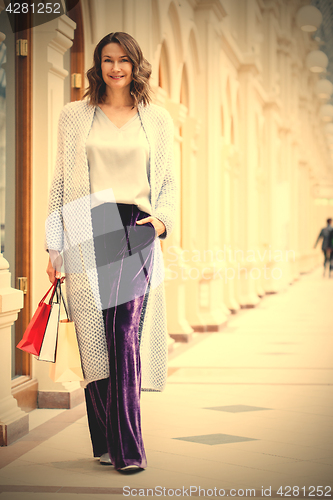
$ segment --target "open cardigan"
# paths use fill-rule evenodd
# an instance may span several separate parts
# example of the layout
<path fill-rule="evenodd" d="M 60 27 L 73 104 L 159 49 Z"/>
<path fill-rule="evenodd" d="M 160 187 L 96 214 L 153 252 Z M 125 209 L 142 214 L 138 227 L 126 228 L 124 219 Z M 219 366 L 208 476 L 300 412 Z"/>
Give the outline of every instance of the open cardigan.
<path fill-rule="evenodd" d="M 109 377 L 109 366 L 102 310 L 100 301 L 91 216 L 89 171 L 86 150 L 86 142 L 93 120 L 96 107 L 84 100 L 70 103 L 64 106 L 59 118 L 57 155 L 54 174 L 50 190 L 48 212 L 46 223 L 46 249 L 64 251 L 64 263 L 66 275 L 66 288 L 71 317 L 75 323 L 84 376 L 87 383 L 93 381 Z M 139 332 L 143 390 L 163 390 L 166 381 L 167 369 L 167 335 L 164 285 L 163 281 L 164 269 L 160 240 L 170 234 L 175 218 L 177 191 L 174 172 L 173 150 L 174 146 L 174 124 L 169 114 L 165 109 L 153 104 L 146 106 L 140 104 L 137 110 L 149 144 L 149 167 L 150 201 L 153 215 L 164 223 L 166 230 L 154 243 L 153 266 L 149 289 L 144 301 L 140 322 Z"/>

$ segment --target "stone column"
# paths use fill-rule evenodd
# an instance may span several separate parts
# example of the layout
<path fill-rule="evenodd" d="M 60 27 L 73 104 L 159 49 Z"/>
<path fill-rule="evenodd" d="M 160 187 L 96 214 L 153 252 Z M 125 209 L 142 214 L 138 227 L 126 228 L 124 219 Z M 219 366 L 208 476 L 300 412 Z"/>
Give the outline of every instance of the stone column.
<path fill-rule="evenodd" d="M 18 313 L 23 307 L 23 293 L 22 291 L 11 288 L 11 276 L 9 270 L 9 264 L 0 253 L 0 343 L 1 347 L 0 354 L 0 378 L 1 382 L 0 387 L 0 446 L 7 446 L 16 440 L 29 432 L 29 415 L 23 411 L 18 407 L 16 399 L 11 395 L 11 343 L 11 327 L 18 317 Z"/>
<path fill-rule="evenodd" d="M 298 226 L 298 216 L 299 206 L 298 202 L 299 196 L 298 171 L 298 164 L 299 160 L 298 149 L 298 144 L 295 140 L 292 147 L 292 160 L 291 183 L 291 230 L 290 247 L 292 251 L 291 256 L 289 261 L 291 269 L 291 282 L 299 279 L 299 249 Z"/>
<path fill-rule="evenodd" d="M 240 69 L 240 94 L 243 124 L 242 135 L 242 146 L 243 150 L 242 167 L 242 178 L 240 207 L 244 230 L 242 235 L 241 250 L 237 255 L 238 302 L 243 307 L 253 307 L 259 303 L 256 284 L 258 263 L 257 258 L 258 232 L 258 198 L 256 174 L 257 147 L 256 126 L 256 108 L 258 105 L 258 98 L 254 88 L 258 70 L 256 59 L 253 57 L 248 57 L 248 63 L 243 65 Z"/>
<path fill-rule="evenodd" d="M 228 205 L 227 208 L 230 213 L 230 221 L 228 225 L 225 224 L 226 228 L 225 241 L 226 241 L 224 257 L 228 267 L 226 271 L 224 282 L 225 294 L 225 301 L 226 305 L 232 313 L 236 313 L 241 308 L 237 300 L 238 281 L 236 277 L 237 269 L 237 263 L 235 260 L 235 249 L 239 247 L 239 236 L 242 226 L 242 219 L 239 213 L 239 202 L 240 164 L 240 155 L 236 150 L 228 147 L 227 158 L 225 161 L 225 168 L 228 168 L 228 174 L 230 185 L 230 190 L 229 194 L 225 188 L 224 192 L 225 202 Z M 222 148 L 225 152 L 226 145 Z"/>
<path fill-rule="evenodd" d="M 197 142 L 201 128 L 197 119 L 191 116 L 187 116 L 182 128 L 183 139 L 182 152 L 183 159 L 182 168 L 182 237 L 183 259 L 188 268 L 188 276 L 185 282 L 186 300 L 186 316 L 190 324 L 195 331 L 206 331 L 207 327 L 204 316 L 206 305 L 203 291 L 207 285 L 207 279 L 211 279 L 211 273 L 210 268 L 206 269 L 206 264 L 204 256 L 198 248 L 200 236 L 198 225 L 198 214 L 202 209 L 202 205 L 200 201 L 201 192 L 200 194 L 197 180 L 199 167 L 197 160 Z"/>
<path fill-rule="evenodd" d="M 198 327 L 203 331 L 217 331 L 224 326 L 230 313 L 224 302 L 224 281 L 225 261 L 218 259 L 217 255 L 223 247 L 223 239 L 222 230 L 224 222 L 222 214 L 223 185 L 221 163 L 220 126 L 220 116 L 221 94 L 219 86 L 219 78 L 207 78 L 211 71 L 216 65 L 220 58 L 221 39 L 222 33 L 221 22 L 227 14 L 220 2 L 198 2 L 195 8 L 196 23 L 200 37 L 202 53 L 207 55 L 203 60 L 203 68 L 198 83 L 201 93 L 200 98 L 196 104 L 196 113 L 202 123 L 206 125 L 198 139 L 199 146 L 197 157 L 198 164 L 197 179 L 198 202 L 200 209 L 197 213 L 197 239 L 196 246 L 198 250 L 201 264 L 201 279 L 199 283 L 199 301 L 200 321 L 204 323 Z"/>
<path fill-rule="evenodd" d="M 71 48 L 76 24 L 68 17 L 65 15 L 34 28 L 34 72 L 33 79 L 34 83 L 33 94 L 34 105 L 33 128 L 33 154 L 34 160 L 32 200 L 33 206 L 33 268 L 32 272 L 34 285 L 32 303 L 34 309 L 49 286 L 46 270 L 48 256 L 44 249 L 44 232 L 49 186 L 52 178 L 57 144 L 57 134 L 58 118 L 61 110 L 64 105 L 64 89 L 68 72 L 64 67 L 64 54 Z M 38 381 L 38 408 L 70 408 L 82 402 L 84 397 L 82 389 L 79 382 L 64 383 L 54 383 L 49 377 L 49 363 L 33 359 L 33 375 Z"/>
<path fill-rule="evenodd" d="M 162 243 L 166 273 L 166 278 L 165 282 L 166 298 L 168 310 L 168 329 L 170 337 L 177 341 L 187 342 L 192 338 L 193 329 L 190 325 L 186 316 L 185 284 L 189 278 L 188 272 L 190 268 L 183 260 L 183 251 L 181 247 L 182 220 L 181 213 L 180 200 L 179 199 L 177 218 L 174 231 L 166 241 Z M 183 139 L 180 133 L 180 127 L 184 124 L 187 113 L 187 109 L 184 105 L 168 101 L 166 106 L 175 123 L 175 158 L 177 182 L 182 190 L 181 182 L 182 156 L 181 147 Z M 181 197 L 181 192 L 178 196 Z"/>

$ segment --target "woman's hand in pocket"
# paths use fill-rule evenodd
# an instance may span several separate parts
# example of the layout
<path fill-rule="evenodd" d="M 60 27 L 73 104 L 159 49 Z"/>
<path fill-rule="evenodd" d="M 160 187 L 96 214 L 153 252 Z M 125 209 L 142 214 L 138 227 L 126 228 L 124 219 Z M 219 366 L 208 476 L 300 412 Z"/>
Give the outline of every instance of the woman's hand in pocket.
<path fill-rule="evenodd" d="M 145 224 L 149 222 L 153 225 L 157 233 L 157 236 L 159 236 L 164 233 L 166 229 L 164 224 L 160 220 L 155 217 L 151 216 L 150 216 L 143 219 L 137 221 L 136 223 L 140 225 L 143 224 Z"/>

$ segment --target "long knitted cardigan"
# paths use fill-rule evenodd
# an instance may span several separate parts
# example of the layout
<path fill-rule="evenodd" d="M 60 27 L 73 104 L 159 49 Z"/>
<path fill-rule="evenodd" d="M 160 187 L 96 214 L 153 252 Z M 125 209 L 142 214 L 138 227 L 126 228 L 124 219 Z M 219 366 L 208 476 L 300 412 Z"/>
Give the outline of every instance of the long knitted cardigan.
<path fill-rule="evenodd" d="M 98 278 L 93 240 L 90 199 L 90 182 L 86 148 L 86 141 L 93 122 L 96 107 L 84 100 L 70 103 L 64 106 L 59 118 L 57 155 L 54 174 L 50 190 L 48 212 L 46 223 L 46 249 L 64 251 L 64 261 L 66 277 L 65 282 L 71 317 L 75 323 L 85 382 L 89 382 L 109 377 L 109 366 L 102 310 L 98 286 Z M 165 385 L 167 372 L 167 333 L 165 300 L 163 279 L 164 269 L 160 240 L 171 233 L 175 215 L 177 192 L 173 166 L 174 127 L 172 119 L 166 110 L 156 105 L 151 104 L 147 106 L 140 104 L 137 109 L 149 144 L 149 167 L 150 201 L 153 215 L 164 223 L 167 230 L 154 241 L 153 266 L 149 289 L 144 301 L 140 322 L 139 332 L 142 375 L 142 389 L 162 391 Z"/>

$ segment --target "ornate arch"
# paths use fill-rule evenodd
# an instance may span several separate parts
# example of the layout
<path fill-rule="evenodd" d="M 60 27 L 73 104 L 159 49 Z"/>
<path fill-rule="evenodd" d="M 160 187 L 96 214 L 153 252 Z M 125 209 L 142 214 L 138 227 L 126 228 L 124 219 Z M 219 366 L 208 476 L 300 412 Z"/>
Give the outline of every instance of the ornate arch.
<path fill-rule="evenodd" d="M 175 44 L 176 49 L 177 48 L 175 56 L 178 64 L 181 64 L 183 60 L 183 53 L 184 55 L 183 46 L 181 32 L 181 25 L 178 12 L 174 2 L 172 1 L 169 6 L 168 15 L 172 30 Z"/>
<path fill-rule="evenodd" d="M 158 86 L 165 90 L 169 98 L 171 95 L 171 88 L 170 67 L 170 63 L 169 52 L 166 40 L 163 40 L 161 47 L 160 54 L 159 63 Z"/>
<path fill-rule="evenodd" d="M 157 47 L 160 43 L 160 41 L 162 37 L 161 32 L 160 11 L 158 0 L 152 0 L 152 35 L 153 47 Z"/>
<path fill-rule="evenodd" d="M 190 87 L 189 83 L 188 72 L 186 62 L 183 66 L 182 73 L 180 91 L 180 103 L 186 106 L 189 111 L 190 108 Z"/>

